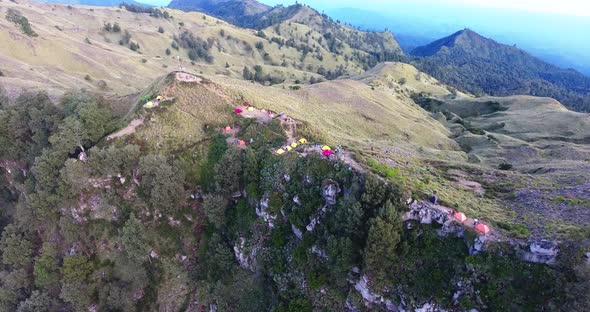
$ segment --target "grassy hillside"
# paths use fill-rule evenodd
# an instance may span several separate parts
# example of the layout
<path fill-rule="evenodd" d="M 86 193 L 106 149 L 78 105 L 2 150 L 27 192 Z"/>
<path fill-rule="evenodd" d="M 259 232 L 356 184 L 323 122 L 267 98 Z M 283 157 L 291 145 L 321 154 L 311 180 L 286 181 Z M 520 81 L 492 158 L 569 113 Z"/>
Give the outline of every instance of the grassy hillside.
<path fill-rule="evenodd" d="M 79 6 L 26 2 L 7 2 L 0 9 L 0 15 L 5 16 L 10 8 L 27 19 L 36 36 L 30 36 L 22 32 L 18 25 L 6 19 L 0 19 L 0 39 L 8 44 L 0 46 L 0 56 L 2 60 L 0 80 L 12 97 L 20 92 L 21 88 L 48 90 L 54 97 L 73 87 L 82 87 L 108 94 L 124 95 L 138 91 L 157 77 L 179 67 L 211 75 L 223 75 L 236 78 L 244 77 L 243 71 L 246 65 L 253 74 L 259 64 L 259 74 L 251 78 L 263 82 L 279 83 L 285 79 L 287 83 L 316 81 L 361 73 L 366 64 L 364 58 L 351 58 L 354 53 L 367 54 L 344 44 L 340 50 L 331 52 L 324 45 L 303 42 L 304 34 L 294 35 L 300 32 L 298 24 L 283 24 L 284 33 L 280 36 L 269 35 L 266 39 L 257 36 L 255 31 L 236 27 L 220 20 L 196 12 L 190 13 L 168 9 L 160 9 L 168 18 L 147 13 L 134 13 L 121 8 Z M 118 31 L 105 29 L 105 25 L 118 23 Z M 297 45 L 286 44 L 292 34 Z M 313 33 L 317 41 L 323 36 L 318 33 Z M 315 53 L 309 53 L 309 49 L 314 49 Z"/>

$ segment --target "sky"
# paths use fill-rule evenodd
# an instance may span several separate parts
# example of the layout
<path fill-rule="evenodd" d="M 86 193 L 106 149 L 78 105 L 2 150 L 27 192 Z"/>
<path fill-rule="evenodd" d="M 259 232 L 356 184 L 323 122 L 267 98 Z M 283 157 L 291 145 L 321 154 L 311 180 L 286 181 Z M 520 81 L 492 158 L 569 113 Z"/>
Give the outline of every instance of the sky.
<path fill-rule="evenodd" d="M 562 0 L 558 1 L 552 0 L 457 0 L 416 0 L 412 1 L 404 0 L 322 0 L 320 1 L 298 1 L 308 3 L 313 7 L 331 8 L 352 7 L 371 9 L 383 9 L 389 7 L 393 9 L 397 5 L 403 2 L 412 2 L 427 5 L 431 4 L 442 5 L 462 6 L 518 10 L 541 12 L 556 14 L 561 14 L 581 16 L 586 16 L 590 17 L 590 1 L 586 0 Z M 262 0 L 261 2 L 272 5 L 281 4 L 291 4 L 295 2 L 291 0 Z"/>

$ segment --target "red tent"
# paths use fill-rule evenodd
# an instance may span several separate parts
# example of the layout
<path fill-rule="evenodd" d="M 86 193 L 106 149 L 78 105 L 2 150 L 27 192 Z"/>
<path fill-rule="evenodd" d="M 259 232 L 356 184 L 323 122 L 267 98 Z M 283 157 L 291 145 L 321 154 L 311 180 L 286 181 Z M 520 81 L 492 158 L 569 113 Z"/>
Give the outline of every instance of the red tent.
<path fill-rule="evenodd" d="M 237 108 L 233 111 L 237 114 L 241 114 L 243 112 L 242 109 L 238 108 Z"/>
<path fill-rule="evenodd" d="M 231 132 L 232 130 L 233 129 L 229 126 L 226 126 L 224 129 L 225 132 Z"/>
<path fill-rule="evenodd" d="M 460 213 L 455 213 L 454 216 L 455 219 L 462 223 L 467 220 L 467 216 L 466 218 L 465 214 L 458 212 Z"/>
<path fill-rule="evenodd" d="M 481 233 L 486 234 L 490 232 L 490 230 L 488 226 L 484 224 L 480 223 L 474 228 Z"/>
<path fill-rule="evenodd" d="M 239 140 L 238 143 L 238 145 L 243 146 L 247 145 L 246 144 L 246 142 L 242 140 Z"/>
<path fill-rule="evenodd" d="M 249 103 L 248 105 L 248 102 L 244 102 L 243 105 L 244 107 L 248 107 Z"/>
<path fill-rule="evenodd" d="M 324 156 L 328 157 L 334 154 L 333 153 L 331 150 L 324 150 L 323 153 Z"/>

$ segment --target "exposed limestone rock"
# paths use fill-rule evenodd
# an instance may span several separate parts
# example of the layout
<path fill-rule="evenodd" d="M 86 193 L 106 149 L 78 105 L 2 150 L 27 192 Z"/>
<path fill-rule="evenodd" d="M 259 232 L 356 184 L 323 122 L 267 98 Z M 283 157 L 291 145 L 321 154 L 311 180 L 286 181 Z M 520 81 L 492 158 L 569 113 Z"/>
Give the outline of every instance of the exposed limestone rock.
<path fill-rule="evenodd" d="M 359 280 L 359 281 L 355 283 L 354 287 L 355 289 L 361 296 L 366 303 L 371 303 L 369 304 L 375 303 L 381 299 L 381 298 L 382 297 L 377 294 L 372 293 L 368 285 L 368 279 L 366 275 L 363 275 Z"/>
<path fill-rule="evenodd" d="M 276 216 L 273 216 L 269 211 L 268 213 L 269 201 L 269 195 L 267 194 L 266 193 L 260 201 L 256 209 L 256 214 L 264 220 L 270 228 L 274 228 L 274 220 L 276 220 Z"/>
<path fill-rule="evenodd" d="M 302 239 L 303 234 L 301 230 L 300 230 L 292 224 L 291 226 L 292 230 L 292 231 L 294 234 L 298 239 Z"/>
<path fill-rule="evenodd" d="M 150 257 L 154 259 L 158 259 L 159 257 L 159 255 L 155 250 L 151 250 L 150 255 Z"/>
<path fill-rule="evenodd" d="M 325 260 L 328 260 L 328 256 L 326 252 L 315 245 L 313 245 L 311 249 L 311 252 L 321 258 Z"/>
<path fill-rule="evenodd" d="M 556 263 L 556 258 L 559 252 L 558 243 L 547 240 L 542 240 L 538 241 L 531 241 L 528 247 L 528 251 L 526 250 L 521 253 L 521 257 L 524 261 L 536 263 L 548 264 L 548 265 Z"/>
<path fill-rule="evenodd" d="M 484 236 L 483 235 L 475 238 L 473 245 L 469 246 L 469 251 L 470 255 L 474 255 L 478 254 L 483 251 L 484 251 L 485 248 L 484 248 L 486 240 L 486 236 Z"/>
<path fill-rule="evenodd" d="M 306 227 L 306 229 L 308 232 L 312 232 L 317 224 L 319 224 L 319 217 L 314 217 Z"/>
<path fill-rule="evenodd" d="M 322 189 L 322 195 L 324 199 L 327 206 L 331 206 L 336 204 L 336 198 L 337 194 L 341 192 L 341 190 L 337 182 L 336 182 L 332 180 L 327 180 L 323 182 Z"/>
<path fill-rule="evenodd" d="M 415 309 L 415 312 L 447 312 L 436 304 L 432 303 L 425 303 L 423 306 Z"/>
<path fill-rule="evenodd" d="M 240 236 L 239 242 L 233 247 L 235 257 L 239 264 L 242 268 L 250 271 L 255 272 L 256 266 L 257 266 L 256 257 L 258 249 L 258 246 L 253 246 L 249 251 L 247 250 L 246 239 Z"/>

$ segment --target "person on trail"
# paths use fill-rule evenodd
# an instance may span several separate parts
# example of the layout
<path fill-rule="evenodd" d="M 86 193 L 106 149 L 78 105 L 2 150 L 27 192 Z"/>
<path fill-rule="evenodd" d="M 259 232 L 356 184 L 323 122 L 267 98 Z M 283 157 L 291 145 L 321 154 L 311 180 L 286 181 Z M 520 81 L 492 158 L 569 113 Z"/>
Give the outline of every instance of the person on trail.
<path fill-rule="evenodd" d="M 479 221 L 476 217 L 474 220 L 474 226 L 477 226 L 479 223 Z"/>
<path fill-rule="evenodd" d="M 438 199 L 436 191 L 432 193 L 434 194 L 430 197 L 430 202 L 435 205 L 437 204 Z"/>

